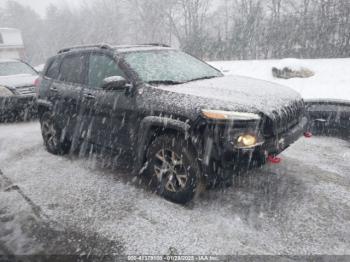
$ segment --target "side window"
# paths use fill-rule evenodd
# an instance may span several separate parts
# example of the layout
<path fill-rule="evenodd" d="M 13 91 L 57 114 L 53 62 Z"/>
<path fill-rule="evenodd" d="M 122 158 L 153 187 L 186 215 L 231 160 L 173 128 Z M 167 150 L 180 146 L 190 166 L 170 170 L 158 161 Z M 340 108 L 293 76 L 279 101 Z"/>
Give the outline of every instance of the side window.
<path fill-rule="evenodd" d="M 84 68 L 84 57 L 86 57 L 83 54 L 79 55 L 70 55 L 66 57 L 64 57 L 60 68 L 59 79 L 59 80 L 72 83 L 83 84 L 84 82 L 83 76 Z"/>
<path fill-rule="evenodd" d="M 56 58 L 55 58 L 49 62 L 49 65 L 45 73 L 45 77 L 53 79 L 57 79 L 59 72 L 60 59 Z"/>
<path fill-rule="evenodd" d="M 113 59 L 105 55 L 101 54 L 91 54 L 90 57 L 89 61 L 88 84 L 91 88 L 100 88 L 102 85 L 104 79 L 111 76 L 121 76 L 125 77 L 124 73 L 122 71 L 117 64 Z"/>
<path fill-rule="evenodd" d="M 3 38 L 1 32 L 0 34 L 0 44 L 3 44 L 4 43 Z"/>

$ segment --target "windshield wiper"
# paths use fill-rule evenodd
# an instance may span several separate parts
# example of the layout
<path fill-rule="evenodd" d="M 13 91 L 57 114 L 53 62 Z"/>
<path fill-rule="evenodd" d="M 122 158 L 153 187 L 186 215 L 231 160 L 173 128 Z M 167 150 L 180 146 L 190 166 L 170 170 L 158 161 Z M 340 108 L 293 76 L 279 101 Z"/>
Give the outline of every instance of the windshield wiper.
<path fill-rule="evenodd" d="M 201 80 L 210 79 L 218 77 L 219 76 L 207 76 L 203 77 L 192 79 L 188 81 L 186 81 L 186 83 L 189 82 L 197 81 Z"/>
<path fill-rule="evenodd" d="M 176 85 L 191 82 L 201 80 L 210 79 L 218 77 L 219 76 L 204 76 L 206 77 L 202 77 L 189 80 L 184 82 L 169 80 L 154 80 L 146 82 L 149 84 L 153 84 L 158 85 L 156 84 L 172 85 Z"/>
<path fill-rule="evenodd" d="M 153 84 L 158 85 L 156 84 L 172 85 L 182 84 L 183 82 L 176 81 L 170 80 L 154 80 L 146 82 L 149 84 Z"/>

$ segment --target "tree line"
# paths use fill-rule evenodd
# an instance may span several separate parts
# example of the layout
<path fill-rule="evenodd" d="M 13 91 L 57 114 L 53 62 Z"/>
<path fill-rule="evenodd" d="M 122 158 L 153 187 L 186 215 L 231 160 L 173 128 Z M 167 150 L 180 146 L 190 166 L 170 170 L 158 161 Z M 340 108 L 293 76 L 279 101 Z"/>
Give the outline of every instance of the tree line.
<path fill-rule="evenodd" d="M 286 57 L 307 58 L 319 58 L 350 57 L 350 0 L 183 0 L 95 0 L 84 2 L 78 9 L 72 9 L 65 5 L 61 6 L 49 5 L 43 18 L 28 6 L 9 0 L 0 11 L 0 27 L 13 27 L 21 29 L 25 44 L 29 61 L 33 63 L 40 63 L 63 47 L 95 43 L 129 44 L 142 43 L 163 43 L 178 47 L 198 57 L 209 60 L 260 59 L 282 58 Z"/>

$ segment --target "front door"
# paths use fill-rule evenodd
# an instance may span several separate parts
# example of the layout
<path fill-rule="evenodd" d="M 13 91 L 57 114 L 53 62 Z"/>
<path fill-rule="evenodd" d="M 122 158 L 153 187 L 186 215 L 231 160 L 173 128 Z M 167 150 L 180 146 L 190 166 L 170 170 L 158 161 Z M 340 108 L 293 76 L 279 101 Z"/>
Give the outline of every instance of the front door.
<path fill-rule="evenodd" d="M 89 59 L 88 82 L 88 87 L 83 90 L 83 102 L 85 109 L 85 118 L 88 119 L 87 124 L 87 140 L 93 144 L 114 150 L 119 151 L 127 148 L 130 143 L 130 133 L 128 127 L 128 123 L 130 120 L 130 115 L 127 110 L 133 102 L 133 98 L 126 94 L 125 90 L 106 90 L 102 89 L 103 81 L 106 78 L 112 76 L 121 76 L 126 78 L 125 74 L 119 67 L 117 62 L 113 57 L 103 53 L 91 53 Z"/>

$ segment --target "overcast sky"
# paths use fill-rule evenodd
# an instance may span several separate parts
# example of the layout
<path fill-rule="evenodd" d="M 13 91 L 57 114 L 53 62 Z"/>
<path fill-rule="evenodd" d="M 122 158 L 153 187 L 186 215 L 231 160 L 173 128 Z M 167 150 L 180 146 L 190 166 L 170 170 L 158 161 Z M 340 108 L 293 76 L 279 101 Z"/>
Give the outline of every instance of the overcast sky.
<path fill-rule="evenodd" d="M 38 13 L 43 16 L 45 15 L 45 12 L 48 5 L 52 3 L 56 5 L 67 5 L 73 7 L 73 8 L 78 6 L 85 0 L 14 0 L 22 4 L 29 6 L 33 9 Z M 0 0 L 0 6 L 3 6 L 6 2 L 5 0 Z"/>
<path fill-rule="evenodd" d="M 92 1 L 90 0 L 14 0 L 24 5 L 29 6 L 42 16 L 44 16 L 46 12 L 46 8 L 52 3 L 58 6 L 66 5 L 72 8 L 80 7 L 78 6 L 84 2 L 88 3 Z M 214 6 L 215 6 L 222 2 L 224 0 L 212 0 L 212 5 L 214 2 Z M 0 0 L 0 7 L 5 5 L 5 4 L 8 0 Z"/>

